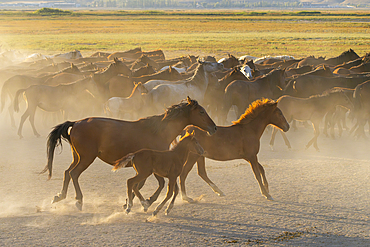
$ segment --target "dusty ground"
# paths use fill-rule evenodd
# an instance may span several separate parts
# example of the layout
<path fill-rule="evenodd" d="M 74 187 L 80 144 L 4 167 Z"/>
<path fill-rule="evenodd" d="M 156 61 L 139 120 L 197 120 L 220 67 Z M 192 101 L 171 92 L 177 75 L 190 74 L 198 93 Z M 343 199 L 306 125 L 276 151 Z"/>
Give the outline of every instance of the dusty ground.
<path fill-rule="evenodd" d="M 18 139 L 16 131 L 10 127 L 9 120 L 3 112 L 0 116 L 0 182 L 0 246 L 7 246 L 183 246 L 242 246 L 246 245 L 275 246 L 370 246 L 370 163 L 369 140 L 355 140 L 346 133 L 341 139 L 333 140 L 323 136 L 319 137 L 320 153 L 312 149 L 304 150 L 305 145 L 312 135 L 312 129 L 299 128 L 297 132 L 290 131 L 286 134 L 291 141 L 293 148 L 290 152 L 284 145 L 281 136 L 277 135 L 275 151 L 271 151 L 268 145 L 270 133 L 263 135 L 259 158 L 260 162 L 265 168 L 270 187 L 270 192 L 275 200 L 269 201 L 262 197 L 248 162 L 237 160 L 226 162 L 206 161 L 209 176 L 225 193 L 226 197 L 218 197 L 194 170 L 189 174 L 187 182 L 188 195 L 195 198 L 205 195 L 198 203 L 193 204 L 183 203 L 179 197 L 169 216 L 165 216 L 163 211 L 150 223 L 146 222 L 156 204 L 151 207 L 147 213 L 142 212 L 139 202 L 135 200 L 132 214 L 126 215 L 121 207 L 126 197 L 126 180 L 134 175 L 134 170 L 130 168 L 121 170 L 117 173 L 112 173 L 109 166 L 97 159 L 84 173 L 79 180 L 84 194 L 84 209 L 80 213 L 74 205 L 74 190 L 71 184 L 67 200 L 51 205 L 51 199 L 61 190 L 63 173 L 71 161 L 70 145 L 64 142 L 63 150 L 57 150 L 54 162 L 54 175 L 50 181 L 46 181 L 47 175 L 39 175 L 46 162 L 46 137 L 51 127 L 36 123 L 43 137 L 37 138 L 31 134 L 29 123 L 25 123 L 23 140 Z M 142 191 L 145 196 L 149 196 L 156 186 L 156 181 L 151 177 Z M 164 197 L 163 191 L 160 198 Z"/>

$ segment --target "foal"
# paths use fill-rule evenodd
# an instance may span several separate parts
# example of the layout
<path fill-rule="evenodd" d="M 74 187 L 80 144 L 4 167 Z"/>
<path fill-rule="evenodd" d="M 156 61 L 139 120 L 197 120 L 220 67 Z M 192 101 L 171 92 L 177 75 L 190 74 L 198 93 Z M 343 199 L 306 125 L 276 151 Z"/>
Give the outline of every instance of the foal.
<path fill-rule="evenodd" d="M 165 199 L 157 206 L 153 213 L 155 217 L 164 205 L 173 195 L 173 198 L 165 212 L 166 216 L 173 207 L 175 199 L 179 190 L 177 183 L 177 178 L 181 173 L 184 165 L 187 160 L 190 151 L 201 155 L 205 152 L 194 136 L 194 131 L 191 134 L 187 133 L 172 150 L 164 151 L 157 151 L 149 149 L 143 149 L 133 153 L 131 153 L 116 161 L 114 168 L 111 170 L 115 171 L 123 167 L 129 167 L 132 163 L 137 173 L 135 176 L 127 180 L 127 190 L 128 202 L 126 211 L 127 215 L 130 212 L 133 205 L 133 196 L 132 189 L 143 205 L 145 212 L 150 205 L 143 197 L 139 191 L 138 186 L 139 182 L 143 181 L 153 173 L 159 176 L 168 178 L 169 180 L 167 192 Z"/>

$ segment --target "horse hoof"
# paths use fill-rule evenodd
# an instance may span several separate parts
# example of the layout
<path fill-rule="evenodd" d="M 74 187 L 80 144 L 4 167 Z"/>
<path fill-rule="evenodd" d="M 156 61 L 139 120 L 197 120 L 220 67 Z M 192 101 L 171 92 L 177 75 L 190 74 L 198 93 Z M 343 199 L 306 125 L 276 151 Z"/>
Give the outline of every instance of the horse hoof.
<path fill-rule="evenodd" d="M 150 204 L 148 200 L 143 200 L 145 201 L 141 201 L 141 203 L 143 207 L 143 211 L 146 212 L 147 212 L 147 211 L 150 206 Z"/>
<path fill-rule="evenodd" d="M 131 210 L 130 208 L 127 208 L 125 212 L 127 214 L 129 214 Z"/>
<path fill-rule="evenodd" d="M 125 204 L 122 206 L 124 210 L 127 208 L 127 204 Z"/>
<path fill-rule="evenodd" d="M 57 194 L 59 195 L 54 196 L 54 198 L 51 203 L 52 203 L 52 204 L 60 201 L 66 198 L 67 197 L 60 195 L 62 194 Z"/>
<path fill-rule="evenodd" d="M 271 150 L 271 151 L 275 151 L 273 145 L 269 145 Z"/>
<path fill-rule="evenodd" d="M 273 197 L 269 196 L 271 195 L 266 196 L 265 194 L 266 199 L 270 201 L 274 201 Z"/>
<path fill-rule="evenodd" d="M 82 205 L 83 205 L 82 201 L 77 201 L 75 204 L 75 206 L 79 209 L 77 210 L 82 211 Z"/>
<path fill-rule="evenodd" d="M 222 197 L 226 195 L 221 191 L 220 191 L 216 193 L 218 194 L 218 196 Z"/>
<path fill-rule="evenodd" d="M 188 197 L 182 197 L 182 200 L 187 202 L 190 203 L 194 203 L 195 202 L 192 198 Z"/>
<path fill-rule="evenodd" d="M 158 213 L 158 211 L 156 209 L 154 212 L 153 210 L 152 217 L 155 217 Z"/>

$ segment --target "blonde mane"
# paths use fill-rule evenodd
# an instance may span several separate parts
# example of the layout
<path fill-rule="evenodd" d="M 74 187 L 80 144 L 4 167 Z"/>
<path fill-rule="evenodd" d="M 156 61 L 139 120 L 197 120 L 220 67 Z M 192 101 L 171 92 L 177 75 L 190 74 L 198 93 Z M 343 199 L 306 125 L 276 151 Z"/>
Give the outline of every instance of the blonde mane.
<path fill-rule="evenodd" d="M 240 116 L 240 117 L 237 121 L 233 121 L 233 125 L 240 124 L 246 124 L 250 122 L 256 118 L 260 113 L 264 111 L 268 108 L 274 106 L 278 105 L 276 104 L 278 103 L 273 100 L 269 99 L 262 98 L 264 99 L 253 101 L 246 110 L 244 114 Z"/>

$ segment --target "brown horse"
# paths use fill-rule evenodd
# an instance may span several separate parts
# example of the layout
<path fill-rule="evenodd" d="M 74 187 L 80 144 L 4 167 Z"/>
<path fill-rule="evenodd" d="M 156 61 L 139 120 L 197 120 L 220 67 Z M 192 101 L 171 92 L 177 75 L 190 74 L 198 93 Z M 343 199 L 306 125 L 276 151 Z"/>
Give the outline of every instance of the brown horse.
<path fill-rule="evenodd" d="M 76 206 L 81 210 L 83 197 L 79 184 L 78 179 L 82 172 L 88 168 L 97 157 L 109 164 L 114 165 L 116 161 L 129 153 L 135 152 L 144 148 L 156 150 L 168 150 L 171 143 L 181 132 L 187 125 L 192 124 L 197 126 L 211 134 L 215 133 L 218 129 L 203 107 L 194 100 L 187 98 L 187 102 L 182 102 L 167 109 L 164 114 L 143 118 L 136 121 L 125 121 L 106 118 L 89 118 L 74 122 L 66 122 L 55 127 L 49 135 L 47 143 L 47 148 L 48 162 L 43 172 L 49 171 L 49 180 L 52 175 L 52 164 L 56 145 L 61 144 L 61 138 L 66 139 L 70 144 L 72 148 L 73 160 L 71 164 L 64 174 L 63 185 L 61 193 L 54 197 L 53 203 L 60 201 L 66 198 L 69 183 L 71 179 L 75 188 L 77 201 Z M 159 180 L 159 187 L 150 200 L 155 201 L 164 185 L 164 178 L 155 177 Z"/>
<path fill-rule="evenodd" d="M 338 89 L 329 90 L 320 95 L 315 95 L 308 98 L 298 98 L 286 95 L 279 98 L 278 105 L 281 110 L 286 117 L 289 123 L 294 119 L 296 120 L 303 121 L 310 120 L 314 128 L 314 137 L 310 140 L 306 146 L 306 150 L 313 144 L 314 148 L 319 151 L 317 140 L 320 133 L 320 123 L 327 112 L 332 109 L 336 106 L 339 105 L 343 106 L 347 108 L 352 108 L 352 102 L 348 95 L 346 91 L 340 88 L 336 88 Z M 270 144 L 271 148 L 273 148 L 275 136 L 278 130 L 274 129 L 271 137 Z M 286 137 L 284 133 L 282 133 L 285 143 L 290 150 L 291 147 L 289 141 Z"/>
<path fill-rule="evenodd" d="M 32 85 L 37 85 L 44 84 L 47 79 L 51 78 L 56 75 L 65 72 L 72 73 L 76 73 L 80 72 L 78 68 L 71 63 L 70 67 L 64 69 L 58 72 L 53 73 L 40 77 L 34 77 L 26 75 L 17 75 L 12 77 L 5 81 L 1 90 L 1 105 L 0 112 L 2 112 L 8 97 L 10 100 L 10 105 L 8 109 L 9 114 L 11 119 L 11 123 L 12 127 L 15 127 L 14 112 L 14 103 L 13 105 L 15 95 L 18 90 L 26 88 Z"/>
<path fill-rule="evenodd" d="M 223 58 L 217 62 L 224 64 L 224 68 L 234 68 L 236 66 L 240 65 L 240 61 L 234 56 L 230 54 L 229 53 L 227 58 Z"/>
<path fill-rule="evenodd" d="M 25 121 L 29 116 L 29 118 L 34 134 L 38 137 L 40 136 L 35 128 L 34 121 L 35 114 L 37 107 L 49 112 L 64 111 L 68 112 L 68 108 L 79 100 L 79 104 L 83 103 L 84 99 L 77 97 L 82 91 L 87 90 L 99 100 L 103 102 L 103 96 L 99 85 L 103 83 L 112 76 L 116 75 L 126 68 L 128 67 L 120 61 L 116 59 L 104 72 L 98 73 L 86 78 L 67 84 L 61 84 L 57 86 L 39 85 L 33 85 L 25 89 L 21 89 L 16 92 L 14 99 L 14 109 L 17 113 L 19 110 L 19 103 L 18 101 L 19 95 L 24 93 L 27 103 L 27 108 L 21 118 L 18 133 L 19 137 L 22 138 L 22 129 Z"/>
<path fill-rule="evenodd" d="M 242 115 L 249 104 L 258 99 L 264 98 L 268 98 L 272 99 L 277 98 L 281 95 L 281 88 L 285 88 L 285 70 L 275 69 L 268 74 L 260 77 L 258 77 L 253 81 L 237 80 L 232 82 L 226 87 L 224 97 L 224 103 L 222 116 L 222 123 L 226 122 L 227 115 L 232 105 L 236 105 L 238 108 L 238 117 Z"/>
<path fill-rule="evenodd" d="M 133 195 L 132 190 L 134 190 L 135 194 L 139 199 L 144 208 L 145 212 L 150 205 L 144 198 L 139 191 L 138 184 L 142 181 L 148 178 L 151 174 L 155 174 L 161 177 L 165 177 L 169 179 L 167 194 L 163 201 L 157 206 L 152 215 L 156 216 L 158 212 L 162 209 L 164 205 L 173 195 L 173 199 L 166 209 L 165 214 L 167 215 L 173 207 L 178 192 L 177 177 L 182 173 L 183 166 L 188 158 L 190 151 L 198 155 L 203 155 L 204 151 L 194 136 L 194 132 L 186 135 L 180 139 L 179 143 L 170 150 L 166 151 L 157 151 L 149 149 L 142 149 L 136 152 L 129 154 L 118 160 L 112 170 L 115 171 L 123 167 L 129 167 L 133 166 L 137 174 L 133 177 L 127 180 L 127 193 L 128 201 L 126 211 L 127 215 L 130 212 L 133 205 Z"/>
<path fill-rule="evenodd" d="M 202 147 L 204 148 L 205 152 L 203 156 L 201 156 L 191 153 L 186 163 L 180 176 L 180 183 L 183 200 L 192 201 L 186 194 L 185 185 L 185 180 L 188 174 L 197 161 L 198 173 L 201 178 L 210 185 L 214 192 L 221 196 L 225 194 L 208 178 L 205 168 L 205 157 L 215 160 L 222 161 L 237 159 L 244 159 L 250 163 L 256 179 L 257 179 L 262 195 L 271 200 L 272 198 L 269 193 L 268 184 L 263 167 L 258 161 L 257 155 L 260 147 L 260 139 L 267 125 L 271 124 L 285 131 L 289 131 L 289 125 L 278 106 L 276 102 L 268 99 L 258 100 L 253 102 L 241 117 L 230 126 L 218 126 L 217 131 L 214 135 L 208 136 L 206 132 L 194 126 L 190 126 L 186 128 L 186 132 L 191 132 L 195 131 L 195 136 Z"/>

